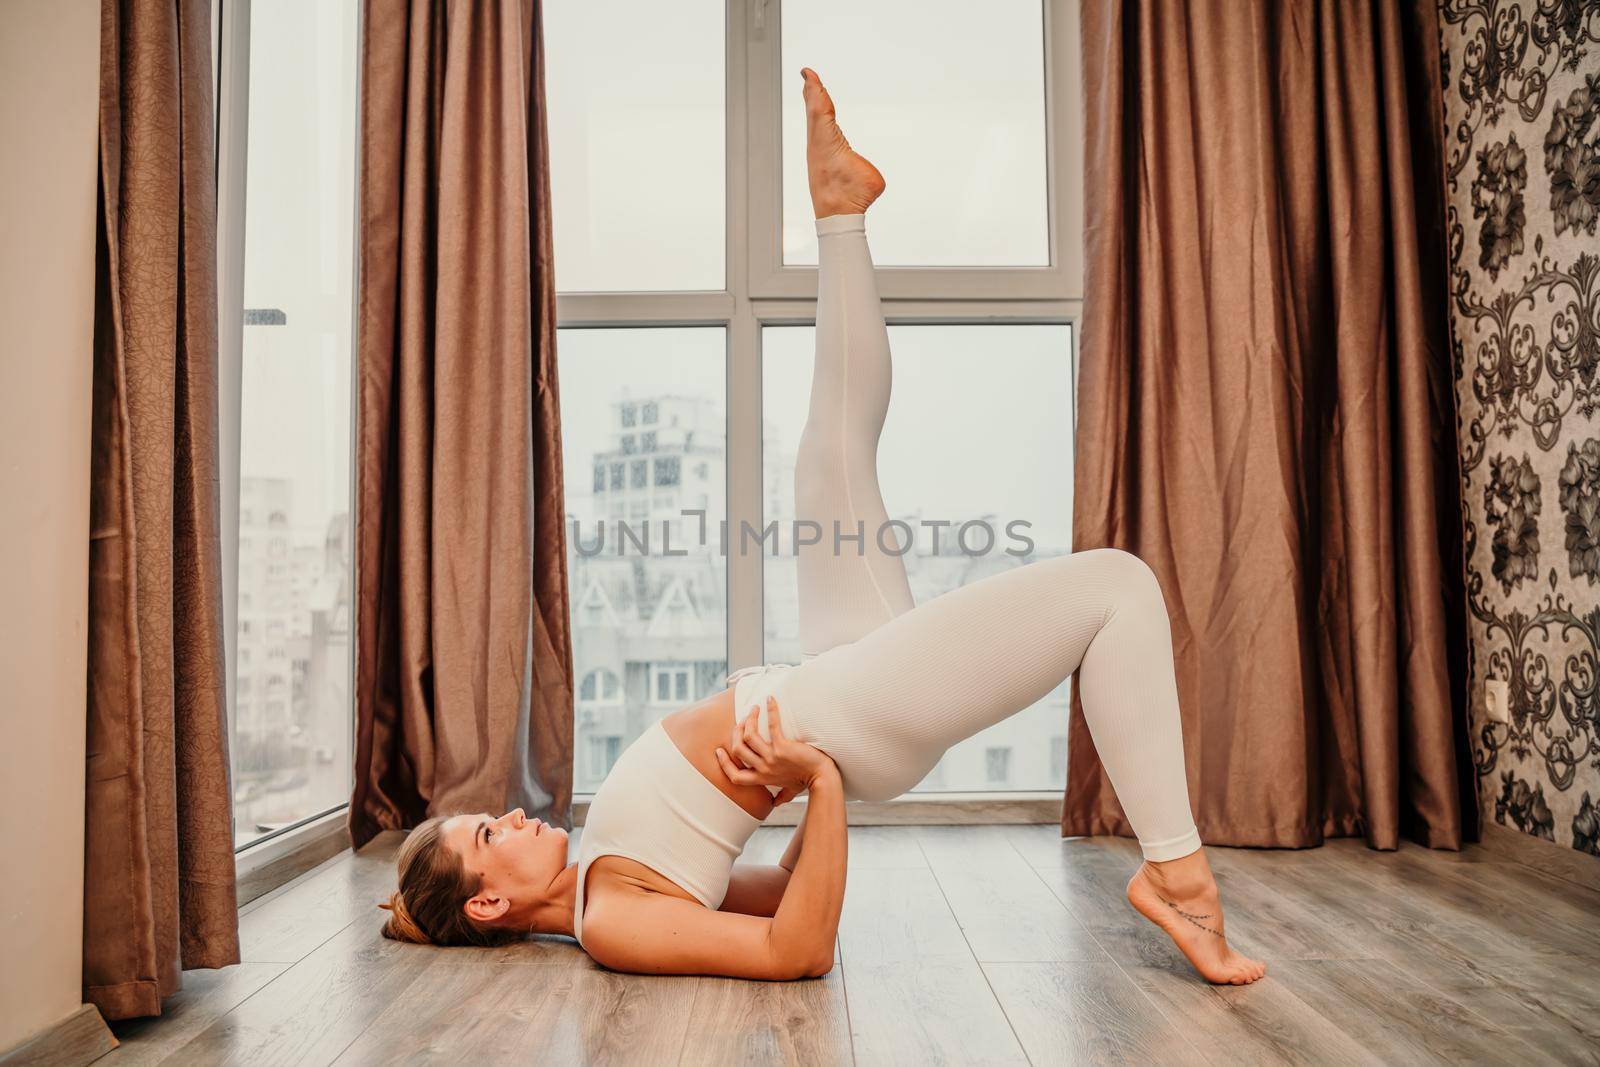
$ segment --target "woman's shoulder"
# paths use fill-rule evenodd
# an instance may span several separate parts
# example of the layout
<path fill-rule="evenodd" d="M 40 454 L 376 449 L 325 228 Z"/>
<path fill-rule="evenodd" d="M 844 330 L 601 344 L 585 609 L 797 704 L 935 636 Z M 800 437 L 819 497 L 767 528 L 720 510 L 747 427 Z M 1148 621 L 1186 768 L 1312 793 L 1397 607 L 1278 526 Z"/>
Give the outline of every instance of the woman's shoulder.
<path fill-rule="evenodd" d="M 579 872 L 585 881 L 581 927 L 585 944 L 598 931 L 603 934 L 610 919 L 623 910 L 632 910 L 631 905 L 656 900 L 673 900 L 687 902 L 700 907 L 705 905 L 683 888 L 642 862 L 623 855 L 605 854 L 594 858 Z"/>
<path fill-rule="evenodd" d="M 586 891 L 591 908 L 603 897 L 626 893 L 656 893 L 698 903 L 692 894 L 641 861 L 622 855 L 606 854 L 595 857 L 588 865 Z M 586 923 L 592 916 L 592 910 L 586 909 Z"/>

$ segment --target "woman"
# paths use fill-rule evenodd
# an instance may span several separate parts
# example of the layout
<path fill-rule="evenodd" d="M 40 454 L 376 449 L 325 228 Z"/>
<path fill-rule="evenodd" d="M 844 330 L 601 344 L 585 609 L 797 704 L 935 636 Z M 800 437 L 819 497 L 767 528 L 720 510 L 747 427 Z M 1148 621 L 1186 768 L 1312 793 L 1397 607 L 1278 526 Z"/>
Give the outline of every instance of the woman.
<path fill-rule="evenodd" d="M 863 223 L 865 212 L 885 187 L 882 177 L 842 136 L 830 98 L 813 71 L 804 69 L 809 173 L 819 246 L 815 379 L 795 471 L 796 514 L 845 535 L 797 550 L 803 664 L 736 671 L 729 688 L 655 724 L 626 749 L 592 802 L 576 864 L 567 864 L 567 833 L 515 812 L 429 820 L 411 834 L 399 856 L 400 881 L 386 935 L 441 944 L 487 944 L 532 931 L 573 935 L 599 963 L 623 971 L 785 979 L 824 974 L 830 969 L 846 877 L 846 799 L 890 799 L 917 784 L 948 747 L 1044 697 L 1078 667 L 1088 726 L 1146 858 L 1127 886 L 1129 903 L 1172 938 L 1204 977 L 1218 983 L 1253 983 L 1266 967 L 1231 951 L 1224 938 L 1220 902 L 1189 808 L 1168 620 L 1159 583 L 1137 556 L 1105 548 L 1017 567 L 914 607 L 904 566 L 872 536 L 887 520 L 876 479 L 876 447 L 890 395 L 890 353 Z M 746 841 L 772 808 L 808 792 L 805 815 L 778 867 L 734 866 Z"/>

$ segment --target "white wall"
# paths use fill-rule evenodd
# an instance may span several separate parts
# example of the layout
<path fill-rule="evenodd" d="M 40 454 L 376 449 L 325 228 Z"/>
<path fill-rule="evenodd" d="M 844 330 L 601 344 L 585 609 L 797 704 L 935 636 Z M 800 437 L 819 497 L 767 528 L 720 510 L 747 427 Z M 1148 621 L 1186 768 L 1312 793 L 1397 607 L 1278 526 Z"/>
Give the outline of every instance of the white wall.
<path fill-rule="evenodd" d="M 0 869 L 0 1053 L 75 1012 L 81 1002 L 86 638 L 99 34 L 98 0 L 3 0 L 0 4 L 0 516 L 0 838 L 5 854 Z"/>

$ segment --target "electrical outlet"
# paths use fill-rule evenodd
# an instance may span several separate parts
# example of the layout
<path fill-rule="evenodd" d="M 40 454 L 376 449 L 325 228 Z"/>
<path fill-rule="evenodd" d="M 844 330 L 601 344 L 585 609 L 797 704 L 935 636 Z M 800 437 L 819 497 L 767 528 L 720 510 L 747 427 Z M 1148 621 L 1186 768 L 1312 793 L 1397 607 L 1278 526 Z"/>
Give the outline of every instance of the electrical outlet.
<path fill-rule="evenodd" d="M 1486 716 L 1489 721 L 1510 723 L 1509 704 L 1509 685 L 1505 679 L 1490 678 L 1485 681 L 1484 703 Z"/>

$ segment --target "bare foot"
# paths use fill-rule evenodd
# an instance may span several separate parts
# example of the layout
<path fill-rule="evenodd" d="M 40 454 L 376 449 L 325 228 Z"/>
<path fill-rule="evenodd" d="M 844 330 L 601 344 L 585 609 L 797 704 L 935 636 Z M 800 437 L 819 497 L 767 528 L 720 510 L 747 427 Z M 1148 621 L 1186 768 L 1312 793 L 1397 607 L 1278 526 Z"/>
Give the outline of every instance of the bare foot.
<path fill-rule="evenodd" d="M 831 215 L 862 213 L 885 191 L 886 183 L 877 168 L 851 148 L 836 122 L 833 101 L 816 73 L 809 68 L 802 68 L 808 133 L 807 154 L 808 175 L 815 216 L 821 218 Z"/>
<path fill-rule="evenodd" d="M 1220 896 L 1201 851 L 1180 860 L 1161 864 L 1143 863 L 1127 885 L 1127 897 L 1132 906 L 1169 936 L 1201 975 L 1215 984 L 1248 985 L 1265 975 L 1266 965 L 1235 952 L 1226 943 Z"/>

